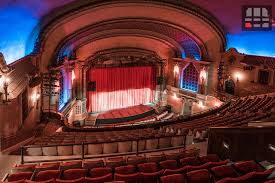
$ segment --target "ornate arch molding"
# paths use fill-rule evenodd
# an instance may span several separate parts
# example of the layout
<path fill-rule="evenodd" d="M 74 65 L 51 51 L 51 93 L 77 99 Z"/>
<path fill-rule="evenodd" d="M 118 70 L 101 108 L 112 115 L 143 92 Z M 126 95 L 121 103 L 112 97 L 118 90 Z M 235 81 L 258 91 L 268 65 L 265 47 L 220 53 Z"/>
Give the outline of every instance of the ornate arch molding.
<path fill-rule="evenodd" d="M 190 31 L 185 30 L 182 28 L 175 25 L 170 24 L 166 22 L 161 22 L 157 20 L 145 19 L 135 19 L 125 19 L 113 20 L 105 22 L 101 22 L 97 24 L 86 27 L 65 38 L 58 46 L 55 52 L 53 60 L 57 60 L 57 55 L 62 58 L 62 53 L 67 52 L 64 50 L 69 49 L 73 50 L 76 49 L 82 45 L 86 44 L 91 41 L 106 37 L 109 37 L 118 33 L 122 35 L 126 35 L 135 34 L 141 36 L 151 36 L 158 39 L 169 43 L 175 47 L 180 52 L 184 51 L 186 55 L 192 55 L 196 57 L 203 58 L 207 57 L 207 53 L 206 48 L 202 40 L 201 40 L 195 35 Z"/>
<path fill-rule="evenodd" d="M 166 60 L 163 59 L 158 56 L 155 52 L 148 50 L 137 48 L 123 47 L 125 48 L 115 48 L 103 50 L 97 52 L 93 55 L 87 58 L 85 62 L 87 67 L 87 68 L 96 67 L 105 67 L 124 66 L 139 66 L 150 65 L 161 66 L 165 64 Z"/>
<path fill-rule="evenodd" d="M 108 2 L 101 0 L 95 0 L 87 2 L 86 0 L 82 0 L 69 4 L 51 13 L 45 17 L 40 25 L 42 31 L 39 36 L 36 46 L 36 51 L 41 53 L 42 68 L 44 68 L 50 60 L 57 46 L 65 37 L 70 35 L 86 26 L 94 24 L 100 21 L 95 14 L 97 13 L 109 11 L 107 14 L 101 14 L 101 21 L 107 21 L 115 17 L 126 18 L 130 16 L 142 18 L 141 11 L 131 11 L 134 7 L 146 9 L 146 14 L 142 17 L 151 18 L 156 17 L 162 21 L 172 22 L 180 27 L 184 27 L 184 24 L 186 24 L 185 30 L 192 29 L 193 25 L 197 25 L 195 33 L 200 33 L 196 36 L 201 38 L 203 42 L 208 44 L 212 51 L 216 50 L 220 51 L 224 50 L 225 44 L 225 36 L 222 28 L 212 15 L 192 4 L 186 1 L 178 2 L 180 1 L 160 0 L 115 0 Z M 115 12 L 127 7 L 129 11 L 117 13 Z M 161 16 L 165 11 L 166 16 Z M 89 19 L 84 19 L 87 17 L 92 17 Z M 171 14 L 176 15 L 172 18 Z M 147 6 L 149 2 L 151 6 Z M 111 16 L 110 12 L 114 12 Z M 69 27 L 73 25 L 73 29 Z M 208 42 L 210 38 L 212 42 Z M 162 11 L 162 14 L 158 13 Z M 155 10 L 157 11 L 150 11 Z"/>

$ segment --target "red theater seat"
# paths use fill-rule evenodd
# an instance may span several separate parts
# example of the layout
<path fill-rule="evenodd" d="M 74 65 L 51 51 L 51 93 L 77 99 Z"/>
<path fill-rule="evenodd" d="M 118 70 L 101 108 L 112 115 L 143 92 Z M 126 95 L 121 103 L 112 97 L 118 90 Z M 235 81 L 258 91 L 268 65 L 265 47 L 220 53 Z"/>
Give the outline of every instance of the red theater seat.
<path fill-rule="evenodd" d="M 32 176 L 33 173 L 31 172 L 17 172 L 19 173 L 10 174 L 7 179 L 9 182 L 14 181 L 25 180 L 29 180 Z"/>
<path fill-rule="evenodd" d="M 41 171 L 37 173 L 35 177 L 35 181 L 45 181 L 51 179 L 57 179 L 60 175 L 60 171 L 58 170 L 47 170 L 45 171 Z"/>
<path fill-rule="evenodd" d="M 223 166 L 219 166 L 211 168 L 211 171 L 214 176 L 214 177 L 216 181 L 227 177 L 232 178 L 238 177 L 238 174 L 237 173 L 232 166 L 228 165 L 221 165 Z"/>
<path fill-rule="evenodd" d="M 188 183 L 211 183 L 211 178 L 210 174 L 207 169 L 203 169 L 201 170 L 197 170 L 189 172 L 186 174 L 187 176 Z"/>
<path fill-rule="evenodd" d="M 140 164 L 139 163 L 138 168 L 140 172 L 141 178 L 142 181 L 147 183 L 148 182 L 158 182 L 159 177 L 162 175 L 163 171 L 164 170 L 158 170 L 157 164 L 154 162 L 150 162 L 148 163 Z"/>
<path fill-rule="evenodd" d="M 18 164 L 20 165 L 16 165 L 13 169 L 12 167 L 12 173 L 23 172 L 32 172 L 34 171 L 36 166 L 38 165 L 36 164 Z"/>
<path fill-rule="evenodd" d="M 65 162 L 60 165 L 60 170 L 76 169 L 78 169 L 82 168 L 82 161 L 73 161 L 69 162 Z"/>
<path fill-rule="evenodd" d="M 167 161 L 163 161 L 159 162 L 161 168 L 164 169 L 177 169 L 178 168 L 177 161 L 175 160 L 165 160 Z"/>
<path fill-rule="evenodd" d="M 127 164 L 131 165 L 135 165 L 145 163 L 147 160 L 145 156 L 130 156 L 132 157 L 128 157 L 127 162 Z"/>
<path fill-rule="evenodd" d="M 180 174 L 174 174 L 172 175 L 162 176 L 161 178 L 161 182 L 164 183 L 185 183 L 186 181 L 184 175 Z"/>
<path fill-rule="evenodd" d="M 55 179 L 50 179 L 46 181 L 37 181 L 25 180 L 25 183 L 56 183 Z M 13 183 L 15 183 L 14 181 Z M 24 183 L 23 181 L 22 183 Z"/>
<path fill-rule="evenodd" d="M 208 162 L 210 168 L 218 166 L 227 165 L 229 162 L 229 160 L 223 160 L 225 161 L 213 162 Z"/>
<path fill-rule="evenodd" d="M 139 180 L 140 178 L 140 173 L 136 171 L 136 168 L 132 165 L 127 165 L 129 166 L 124 166 L 115 168 L 115 180 L 124 181 L 133 181 L 135 182 Z"/>
<path fill-rule="evenodd" d="M 131 181 L 136 182 L 138 181 L 140 177 L 140 173 L 136 171 L 136 168 L 132 165 L 127 165 L 129 166 L 124 166 L 115 168 L 115 172 L 114 179 L 117 181 L 124 181 L 128 182 Z"/>
<path fill-rule="evenodd" d="M 85 177 L 87 173 L 87 170 L 85 169 L 68 169 L 70 170 L 65 170 L 63 173 L 62 179 L 69 180 L 78 179 L 82 177 Z"/>
<path fill-rule="evenodd" d="M 107 175 L 111 173 L 112 175 L 112 169 L 107 167 L 104 167 L 100 168 L 94 168 L 90 170 L 90 176 L 93 178 L 97 177 L 101 177 Z"/>
<path fill-rule="evenodd" d="M 243 175 L 253 171 L 262 171 L 264 170 L 260 168 L 255 161 L 251 160 L 252 161 L 248 161 L 238 162 L 234 164 L 233 165 L 233 166 L 238 172 L 239 173 Z"/>
<path fill-rule="evenodd" d="M 83 183 L 85 180 L 83 177 L 81 178 L 70 180 L 66 180 L 56 179 L 56 183 Z"/>
<path fill-rule="evenodd" d="M 207 154 L 209 155 L 199 157 L 199 159 L 202 163 L 213 162 L 219 162 L 220 161 L 219 157 L 215 154 Z"/>
<path fill-rule="evenodd" d="M 109 173 L 103 176 L 90 178 L 88 177 L 85 178 L 85 183 L 101 183 L 108 182 L 112 181 L 112 173 Z"/>
<path fill-rule="evenodd" d="M 86 169 L 90 169 L 94 168 L 103 167 L 104 165 L 104 164 L 103 160 L 99 160 L 95 161 L 87 160 L 89 161 L 84 161 L 83 164 L 83 168 Z"/>
<path fill-rule="evenodd" d="M 199 165 L 200 164 L 199 160 L 195 157 L 185 157 L 187 158 L 180 159 L 180 162 L 182 166 L 191 165 Z"/>
<path fill-rule="evenodd" d="M 106 167 L 114 168 L 117 167 L 121 166 L 126 165 L 126 160 L 122 157 L 116 157 L 114 158 L 108 158 L 108 160 L 106 162 Z"/>
<path fill-rule="evenodd" d="M 251 172 L 247 174 L 240 177 L 234 178 L 226 178 L 219 180 L 221 181 L 215 182 L 218 183 L 252 183 L 253 181 L 253 172 Z"/>

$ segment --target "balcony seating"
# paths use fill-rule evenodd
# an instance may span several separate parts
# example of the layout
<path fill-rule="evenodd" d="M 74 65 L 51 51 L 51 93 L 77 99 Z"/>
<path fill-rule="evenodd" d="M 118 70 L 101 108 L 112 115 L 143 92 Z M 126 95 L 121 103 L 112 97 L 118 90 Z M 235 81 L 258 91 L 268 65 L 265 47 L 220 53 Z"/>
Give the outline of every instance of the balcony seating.
<path fill-rule="evenodd" d="M 207 169 L 200 169 L 202 170 L 197 170 L 189 172 L 185 175 L 187 175 L 187 181 L 190 183 L 211 183 L 211 176 Z"/>
<path fill-rule="evenodd" d="M 200 161 L 195 157 L 185 157 L 187 158 L 180 159 L 180 162 L 182 166 L 190 165 L 194 165 L 195 166 L 200 165 Z"/>
<path fill-rule="evenodd" d="M 31 172 L 17 172 L 19 173 L 10 174 L 7 179 L 9 182 L 24 180 L 30 180 L 33 173 Z"/>
<path fill-rule="evenodd" d="M 141 164 L 146 162 L 147 160 L 145 156 L 130 156 L 129 158 L 128 156 L 127 163 L 127 164 L 136 166 L 137 164 Z"/>
<path fill-rule="evenodd" d="M 158 154 L 160 155 L 147 155 L 147 162 L 159 162 L 165 159 L 165 156 L 162 154 Z"/>
<path fill-rule="evenodd" d="M 83 168 L 86 169 L 91 169 L 95 168 L 104 167 L 104 163 L 103 160 L 87 160 L 83 162 Z"/>
<path fill-rule="evenodd" d="M 65 170 L 62 175 L 62 179 L 66 180 L 70 180 L 77 179 L 84 177 L 87 175 L 87 170 L 85 169 L 68 169 L 70 170 Z"/>
<path fill-rule="evenodd" d="M 60 166 L 60 163 L 42 163 L 41 165 L 37 165 L 35 168 L 36 173 L 37 172 L 49 170 L 58 170 Z"/>
<path fill-rule="evenodd" d="M 154 162 L 150 162 L 148 163 L 140 164 L 139 163 L 138 168 L 140 172 L 141 179 L 142 181 L 147 183 L 148 182 L 158 182 L 159 179 L 163 172 L 163 170 L 159 170 L 156 163 Z"/>
<path fill-rule="evenodd" d="M 160 167 L 163 169 L 175 169 L 179 168 L 176 160 L 165 160 L 167 161 L 163 161 L 159 162 Z"/>
<path fill-rule="evenodd" d="M 83 183 L 85 180 L 83 177 L 81 178 L 69 180 L 66 180 L 56 179 L 56 183 Z"/>
<path fill-rule="evenodd" d="M 253 172 L 251 172 L 249 173 L 244 175 L 236 178 L 226 178 L 222 179 L 216 183 L 248 183 L 252 182 L 253 178 Z"/>
<path fill-rule="evenodd" d="M 260 165 L 257 165 L 255 161 L 242 161 L 244 162 L 240 162 L 233 164 L 233 166 L 238 172 L 239 173 L 242 175 L 246 174 L 250 172 L 257 171 L 263 171 L 263 169 L 258 166 Z"/>
<path fill-rule="evenodd" d="M 238 177 L 238 173 L 236 172 L 232 166 L 228 165 L 221 165 L 223 166 L 219 166 L 211 168 L 211 171 L 214 176 L 216 182 L 217 181 L 227 177 L 229 178 L 233 178 Z"/>
<path fill-rule="evenodd" d="M 116 181 L 135 182 L 139 181 L 140 177 L 140 173 L 136 171 L 136 170 L 135 166 L 131 165 L 126 165 L 128 166 L 123 166 L 115 168 L 114 180 Z"/>
<path fill-rule="evenodd" d="M 172 175 L 162 176 L 161 178 L 161 182 L 164 183 L 186 183 L 186 182 L 185 178 L 183 174 L 174 174 Z"/>
<path fill-rule="evenodd" d="M 48 170 L 44 171 L 41 171 L 36 174 L 34 178 L 35 181 L 46 181 L 52 179 L 56 179 L 60 177 L 61 173 L 61 171 L 59 170 Z"/>
<path fill-rule="evenodd" d="M 219 162 L 220 161 L 219 157 L 215 154 L 208 154 L 208 155 L 200 157 L 199 156 L 199 160 L 203 163 L 212 162 Z"/>
<path fill-rule="evenodd" d="M 210 181 L 218 183 L 229 183 L 233 182 L 248 183 L 259 183 L 267 181 L 270 176 L 275 170 L 275 167 L 267 170 L 262 169 L 256 162 L 252 161 L 230 162 L 227 160 L 221 161 L 214 155 L 210 155 L 199 157 L 195 153 L 193 157 L 188 157 L 179 159 L 185 152 L 192 153 L 189 149 L 188 151 L 183 151 L 173 154 L 177 154 L 178 159 L 165 159 L 167 157 L 165 154 L 146 156 L 129 156 L 128 158 L 122 157 L 107 158 L 104 160 L 92 160 L 74 161 L 56 162 L 33 164 L 16 165 L 16 167 L 30 168 L 30 172 L 19 172 L 8 175 L 6 181 L 19 181 L 19 183 L 24 183 L 24 179 L 26 183 L 36 183 L 40 182 L 53 183 L 57 182 L 62 183 L 92 183 L 118 181 L 129 182 L 160 182 L 158 181 L 165 182 L 165 181 L 176 182 L 181 181 L 187 183 L 206 183 Z M 55 170 L 43 170 L 48 167 L 55 167 Z M 154 162 L 150 161 L 150 158 L 153 158 Z M 193 151 L 198 152 L 195 148 Z M 200 164 L 203 162 L 207 162 L 208 163 Z M 148 158 L 150 162 L 146 162 Z M 199 161 L 201 158 L 202 162 Z"/>
<path fill-rule="evenodd" d="M 99 183 L 108 182 L 112 182 L 112 174 L 110 173 L 107 174 L 99 177 L 90 178 L 88 177 L 85 178 L 85 182 L 88 183 Z"/>
<path fill-rule="evenodd" d="M 90 170 L 90 177 L 93 178 L 105 176 L 109 174 L 112 174 L 112 169 L 107 167 L 104 167 L 100 168 L 94 168 Z"/>
<path fill-rule="evenodd" d="M 108 158 L 106 162 L 106 167 L 114 168 L 117 167 L 126 165 L 126 160 L 122 157 L 115 157 L 113 158 Z"/>
<path fill-rule="evenodd" d="M 11 172 L 13 173 L 22 172 L 33 172 L 35 170 L 36 164 L 32 164 L 22 165 L 18 164 L 20 165 L 16 165 L 16 166 L 12 168 Z"/>
<path fill-rule="evenodd" d="M 82 161 L 72 161 L 70 162 L 64 162 L 61 164 L 60 165 L 60 170 L 76 169 L 78 169 L 82 168 Z"/>
<path fill-rule="evenodd" d="M 185 157 L 185 156 L 184 152 L 177 152 L 175 153 L 167 153 L 165 154 L 165 158 L 168 160 L 177 160 Z"/>

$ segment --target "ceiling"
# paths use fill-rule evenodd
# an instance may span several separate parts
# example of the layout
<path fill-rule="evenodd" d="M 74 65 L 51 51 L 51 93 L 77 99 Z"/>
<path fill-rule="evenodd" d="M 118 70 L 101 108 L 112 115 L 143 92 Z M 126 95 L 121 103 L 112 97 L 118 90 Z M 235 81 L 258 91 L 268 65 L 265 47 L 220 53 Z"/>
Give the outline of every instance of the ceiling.
<path fill-rule="evenodd" d="M 31 52 L 27 45 L 24 44 L 29 40 L 29 35 L 33 33 L 33 28 L 38 24 L 40 19 L 56 8 L 61 7 L 73 1 L 78 1 L 76 0 L 4 0 L 0 2 L 0 36 L 1 34 L 0 43 L 0 51 L 4 53 L 6 60 L 10 63 Z M 249 54 L 255 54 L 269 56 L 275 56 L 275 47 L 272 41 L 275 39 L 275 34 L 274 30 L 269 32 L 245 32 L 241 30 L 241 7 L 244 5 L 273 5 L 273 15 L 275 16 L 275 0 L 198 0 L 188 0 L 192 3 L 203 8 L 205 10 L 209 12 L 217 18 L 227 34 L 228 47 L 235 47 L 240 51 Z M 251 44 L 255 42 L 259 42 L 259 44 Z"/>

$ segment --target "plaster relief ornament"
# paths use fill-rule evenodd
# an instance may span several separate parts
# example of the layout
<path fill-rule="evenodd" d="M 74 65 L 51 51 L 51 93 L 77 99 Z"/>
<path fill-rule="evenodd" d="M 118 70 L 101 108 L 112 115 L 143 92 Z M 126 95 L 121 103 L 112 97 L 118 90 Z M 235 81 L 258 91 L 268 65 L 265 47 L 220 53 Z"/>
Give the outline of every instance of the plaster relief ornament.
<path fill-rule="evenodd" d="M 0 52 L 0 75 L 6 74 L 10 72 L 11 71 L 7 64 L 6 65 L 6 61 L 3 54 Z"/>

